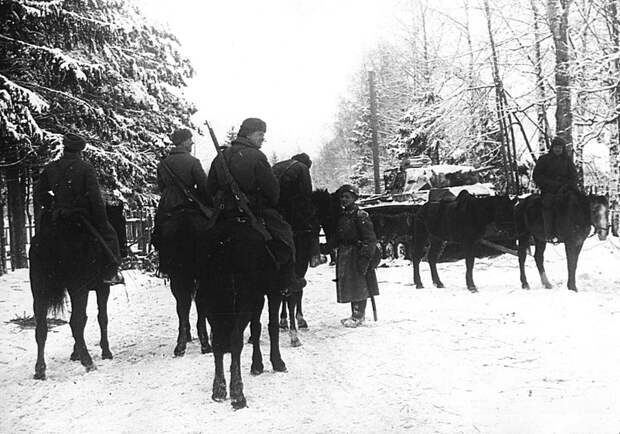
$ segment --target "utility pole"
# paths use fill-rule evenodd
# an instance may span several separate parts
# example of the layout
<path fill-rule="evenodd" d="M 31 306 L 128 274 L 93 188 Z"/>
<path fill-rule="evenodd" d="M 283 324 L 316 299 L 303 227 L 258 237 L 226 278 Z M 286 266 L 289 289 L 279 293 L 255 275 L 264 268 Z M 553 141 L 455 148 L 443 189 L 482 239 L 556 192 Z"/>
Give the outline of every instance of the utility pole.
<path fill-rule="evenodd" d="M 373 167 L 374 177 L 374 190 L 375 194 L 381 193 L 380 177 L 379 156 L 378 134 L 377 129 L 377 108 L 376 103 L 375 80 L 375 74 L 374 70 L 369 70 L 368 73 L 370 104 L 370 123 L 372 139 L 371 147 L 372 146 Z"/>

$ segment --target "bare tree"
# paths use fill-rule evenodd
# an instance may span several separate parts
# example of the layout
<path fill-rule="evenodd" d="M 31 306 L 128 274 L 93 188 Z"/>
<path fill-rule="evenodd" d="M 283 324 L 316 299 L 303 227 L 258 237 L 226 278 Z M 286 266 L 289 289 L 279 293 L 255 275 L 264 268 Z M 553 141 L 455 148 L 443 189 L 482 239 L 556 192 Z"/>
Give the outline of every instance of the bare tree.
<path fill-rule="evenodd" d="M 573 142 L 572 133 L 572 110 L 570 66 L 570 54 L 568 36 L 568 20 L 569 10 L 572 0 L 547 0 L 547 16 L 553 38 L 555 49 L 555 75 L 556 97 L 556 135 L 562 138 L 570 145 L 569 150 L 572 157 L 572 146 Z"/>

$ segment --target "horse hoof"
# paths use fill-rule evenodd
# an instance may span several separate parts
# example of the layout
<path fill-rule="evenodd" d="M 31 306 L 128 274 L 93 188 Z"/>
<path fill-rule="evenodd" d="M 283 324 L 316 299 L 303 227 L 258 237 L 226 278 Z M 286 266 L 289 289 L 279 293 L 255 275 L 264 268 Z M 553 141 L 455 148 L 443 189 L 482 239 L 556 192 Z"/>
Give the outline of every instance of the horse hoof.
<path fill-rule="evenodd" d="M 33 377 L 36 380 L 46 380 L 46 368 L 44 367 L 36 367 L 35 369 L 35 373 Z"/>
<path fill-rule="evenodd" d="M 303 317 L 299 317 L 297 320 L 298 328 L 301 329 L 308 329 L 308 325 L 306 321 Z"/>
<path fill-rule="evenodd" d="M 445 288 L 444 284 L 441 282 L 436 282 L 435 284 L 436 288 L 440 288 L 441 289 Z"/>
<path fill-rule="evenodd" d="M 419 283 L 417 283 L 415 285 L 417 290 L 418 289 L 422 289 L 424 288 L 423 284 Z"/>
<path fill-rule="evenodd" d="M 262 366 L 252 366 L 250 371 L 251 375 L 255 376 L 260 375 L 264 372 L 264 366 L 260 365 Z"/>
<path fill-rule="evenodd" d="M 285 363 L 282 361 L 278 363 L 272 363 L 273 370 L 276 372 L 288 372 Z"/>
<path fill-rule="evenodd" d="M 212 400 L 218 402 L 222 402 L 226 400 L 226 393 L 225 393 L 222 395 L 221 393 L 217 394 L 215 393 L 217 392 L 213 392 L 212 396 Z"/>
<path fill-rule="evenodd" d="M 549 283 L 546 284 L 544 284 L 544 288 L 547 289 L 552 289 L 553 287 L 554 286 Z"/>
<path fill-rule="evenodd" d="M 281 318 L 279 324 L 280 329 L 288 329 L 288 323 L 287 319 Z"/>
<path fill-rule="evenodd" d="M 80 359 L 80 358 L 77 352 L 74 351 L 70 356 L 70 361 L 79 361 Z"/>
<path fill-rule="evenodd" d="M 247 402 L 244 396 L 243 398 L 233 400 L 232 399 L 231 404 L 234 410 L 237 410 L 248 407 L 247 406 Z"/>
<path fill-rule="evenodd" d="M 209 345 L 202 345 L 201 348 L 201 353 L 204 354 L 212 353 L 213 351 L 211 346 Z"/>
<path fill-rule="evenodd" d="M 102 351 L 102 359 L 106 359 L 111 360 L 113 359 L 113 354 L 108 350 L 104 351 Z"/>
<path fill-rule="evenodd" d="M 178 345 L 174 350 L 174 356 L 177 357 L 183 357 L 185 354 L 185 348 L 180 348 Z"/>
<path fill-rule="evenodd" d="M 302 344 L 299 338 L 295 337 L 296 338 L 291 339 L 291 347 L 297 347 L 302 346 Z"/>
<path fill-rule="evenodd" d="M 90 364 L 84 366 L 86 370 L 86 372 L 89 372 L 97 370 L 97 368 L 95 364 L 91 362 Z"/>
<path fill-rule="evenodd" d="M 530 290 L 530 287 L 528 283 L 523 283 L 522 285 L 522 289 L 529 290 Z"/>
<path fill-rule="evenodd" d="M 478 291 L 476 287 L 474 286 L 472 287 L 468 287 L 468 290 L 472 293 L 478 293 Z"/>
<path fill-rule="evenodd" d="M 578 292 L 578 291 L 577 287 L 569 287 L 568 289 L 571 291 Z"/>

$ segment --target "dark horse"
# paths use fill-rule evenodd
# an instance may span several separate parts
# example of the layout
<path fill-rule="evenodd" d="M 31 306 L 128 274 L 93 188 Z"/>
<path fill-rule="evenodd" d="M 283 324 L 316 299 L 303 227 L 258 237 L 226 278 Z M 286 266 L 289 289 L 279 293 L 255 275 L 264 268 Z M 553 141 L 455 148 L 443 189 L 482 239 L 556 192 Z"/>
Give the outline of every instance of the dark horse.
<path fill-rule="evenodd" d="M 207 220 L 196 209 L 183 209 L 157 216 L 156 232 L 153 237 L 153 243 L 159 253 L 159 270 L 170 278 L 171 291 L 176 301 L 176 309 L 179 323 L 177 341 L 174 351 L 175 356 L 180 357 L 185 354 L 187 343 L 192 340 L 189 318 L 192 300 L 195 296 L 197 287 L 197 279 L 201 265 L 201 250 L 205 235 L 204 229 L 207 225 Z M 196 301 L 197 317 L 197 330 L 202 354 L 210 353 L 212 349 L 209 340 L 206 324 L 206 315 L 201 304 Z"/>
<path fill-rule="evenodd" d="M 278 251 L 274 246 L 268 251 L 263 237 L 242 218 L 219 220 L 209 232 L 205 245 L 206 257 L 199 282 L 197 297 L 198 304 L 204 307 L 212 332 L 212 340 L 215 368 L 212 397 L 215 401 L 223 401 L 227 395 L 223 359 L 224 353 L 231 352 L 230 379 L 230 395 L 233 408 L 238 409 L 246 406 L 240 367 L 240 357 L 243 345 L 243 332 L 254 315 L 263 309 L 265 293 L 268 297 L 269 311 L 270 359 L 274 371 L 286 372 L 286 366 L 281 357 L 279 347 L 278 311 L 281 301 L 281 292 L 283 285 L 272 255 L 279 257 Z M 253 353 L 251 370 L 252 374 L 260 374 L 264 369 L 259 345 L 260 331 L 260 322 L 257 330 L 253 330 Z"/>
<path fill-rule="evenodd" d="M 557 196 L 555 203 L 556 225 L 560 241 L 564 243 L 568 270 L 568 277 L 567 286 L 569 290 L 577 291 L 575 276 L 578 258 L 584 242 L 593 225 L 600 240 L 606 239 L 608 228 L 608 203 L 605 196 L 589 195 L 572 190 L 567 190 Z M 546 241 L 543 222 L 543 204 L 540 195 L 534 194 L 520 200 L 515 209 L 515 218 L 518 241 L 518 248 L 521 288 L 530 289 L 525 272 L 524 265 L 531 236 L 535 244 L 535 260 L 542 283 L 548 289 L 552 287 L 547 277 L 544 266 L 544 253 L 546 246 Z"/>
<path fill-rule="evenodd" d="M 331 255 L 336 246 L 336 234 L 338 219 L 341 215 L 342 211 L 337 193 L 330 193 L 325 189 L 318 189 L 312 192 L 312 201 L 315 206 L 318 225 L 323 229 L 326 239 L 326 244 L 325 249 Z"/>
<path fill-rule="evenodd" d="M 29 253 L 30 263 L 30 278 L 36 327 L 35 334 L 38 350 L 34 379 L 46 379 L 46 367 L 44 354 L 47 335 L 47 314 L 49 310 L 58 311 L 63 309 L 65 292 L 68 292 L 71 302 L 71 312 L 70 325 L 75 342 L 72 358 L 80 361 L 87 371 L 97 369 L 88 351 L 84 338 L 84 330 L 87 319 L 86 312 L 89 290 L 96 289 L 99 311 L 98 316 L 101 332 L 102 359 L 112 359 L 112 354 L 109 348 L 107 333 L 107 303 L 110 287 L 102 281 L 110 261 L 99 242 L 86 227 L 80 217 L 74 216 L 70 218 L 59 219 L 52 224 L 41 225 L 41 230 L 33 237 Z"/>
<path fill-rule="evenodd" d="M 473 271 L 475 256 L 475 245 L 483 236 L 487 227 L 492 223 L 499 225 L 512 224 L 513 204 L 510 198 L 503 196 L 475 197 L 463 189 L 455 199 L 451 201 L 429 202 L 423 205 L 414 216 L 413 251 L 412 260 L 413 264 L 414 282 L 417 288 L 423 288 L 419 272 L 419 264 L 424 254 L 424 250 L 430 239 L 430 244 L 427 255 L 433 282 L 438 289 L 444 287 L 438 275 L 436 265 L 444 242 L 452 242 L 461 244 L 464 250 L 466 262 L 466 282 L 468 290 L 472 292 L 478 292 L 473 280 Z"/>

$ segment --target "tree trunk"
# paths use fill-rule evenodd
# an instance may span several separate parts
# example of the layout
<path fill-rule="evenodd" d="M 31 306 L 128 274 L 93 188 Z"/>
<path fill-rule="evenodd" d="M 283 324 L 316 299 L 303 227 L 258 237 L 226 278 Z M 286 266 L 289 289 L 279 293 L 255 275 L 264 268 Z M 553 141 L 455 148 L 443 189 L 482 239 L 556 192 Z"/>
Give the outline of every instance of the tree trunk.
<path fill-rule="evenodd" d="M 488 0 L 484 0 L 484 5 L 492 57 L 492 73 L 495 86 L 496 100 L 496 110 L 499 124 L 501 145 L 502 157 L 504 168 L 504 172 L 506 179 L 506 193 L 516 193 L 517 188 L 513 176 L 515 174 L 512 169 L 513 165 L 508 134 L 508 124 L 509 120 L 506 117 L 504 102 L 505 96 L 499 70 L 496 48 L 494 41 Z"/>
<path fill-rule="evenodd" d="M 571 83 L 571 79 L 569 71 L 569 65 L 570 57 L 568 41 L 568 17 L 571 0 L 547 0 L 547 13 L 551 31 L 555 47 L 555 61 L 556 111 L 556 135 L 564 139 L 568 145 L 569 154 L 573 157 L 572 147 L 573 143 L 572 136 L 572 128 Z"/>
<path fill-rule="evenodd" d="M 25 203 L 26 191 L 26 183 L 23 169 L 17 166 L 12 166 L 7 169 L 7 198 L 10 236 L 10 246 L 11 268 L 13 270 L 23 268 L 28 268 L 28 261 L 26 247 L 27 243 Z"/>
<path fill-rule="evenodd" d="M 539 101 L 537 105 L 538 139 L 538 145 L 539 155 L 545 153 L 548 148 L 549 133 L 547 128 L 548 124 L 546 116 L 546 88 L 542 68 L 543 59 L 541 54 L 540 33 L 539 23 L 540 17 L 536 0 L 531 0 L 531 7 L 533 14 L 534 46 L 535 65 L 534 69 L 536 80 L 537 96 Z"/>
<path fill-rule="evenodd" d="M 0 171 L 0 275 L 6 274 L 7 270 L 6 255 L 6 242 L 4 218 L 5 214 L 4 212 L 6 201 L 5 197 L 6 190 L 4 186 L 6 185 L 3 171 Z"/>
<path fill-rule="evenodd" d="M 620 194 L 620 114 L 616 108 L 616 133 L 615 140 L 612 139 L 609 149 L 611 172 L 611 187 L 616 194 Z M 620 53 L 620 20 L 618 0 L 612 0 L 607 4 L 608 10 L 607 12 L 609 20 L 612 43 L 616 53 Z M 620 108 L 620 60 L 617 56 L 614 61 L 615 76 L 617 81 L 615 89 L 612 90 L 612 103 L 615 101 L 615 106 Z"/>

